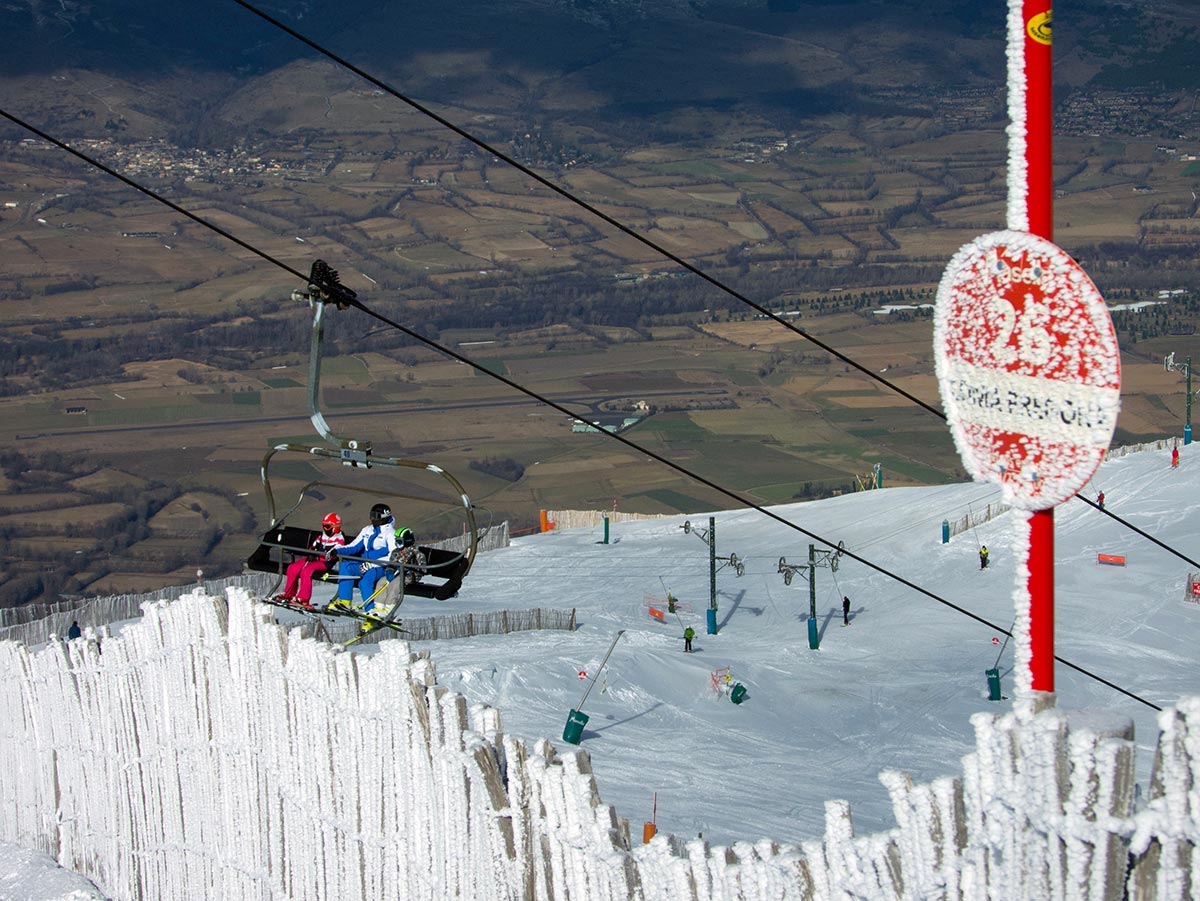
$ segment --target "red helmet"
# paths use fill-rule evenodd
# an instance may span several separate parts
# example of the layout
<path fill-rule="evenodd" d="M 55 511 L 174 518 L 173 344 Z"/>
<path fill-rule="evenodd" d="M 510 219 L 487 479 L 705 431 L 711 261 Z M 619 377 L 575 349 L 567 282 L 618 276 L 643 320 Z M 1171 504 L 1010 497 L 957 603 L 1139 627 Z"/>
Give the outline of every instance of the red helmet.
<path fill-rule="evenodd" d="M 342 523 L 340 516 L 335 513 L 330 513 L 323 518 L 322 525 L 327 529 L 340 530 Z"/>

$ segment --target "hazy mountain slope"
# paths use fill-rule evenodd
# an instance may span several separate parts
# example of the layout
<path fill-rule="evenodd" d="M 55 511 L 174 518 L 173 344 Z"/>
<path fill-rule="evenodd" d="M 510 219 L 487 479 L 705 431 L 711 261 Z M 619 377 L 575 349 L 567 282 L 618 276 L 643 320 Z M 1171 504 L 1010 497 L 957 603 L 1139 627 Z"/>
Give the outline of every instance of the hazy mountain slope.
<path fill-rule="evenodd" d="M 571 115 L 590 110 L 612 116 L 651 116 L 664 109 L 690 105 L 759 106 L 783 118 L 842 109 L 854 113 L 862 88 L 995 83 L 1003 74 L 1003 8 L 994 3 L 824 2 L 817 0 L 714 0 L 706 3 L 663 0 L 521 0 L 500 5 L 468 0 L 436 4 L 309 1 L 263 4 L 266 11 L 352 61 L 397 82 L 405 91 L 440 102 L 527 109 L 533 114 Z M 195 99 L 158 113 L 167 120 L 202 116 L 214 92 L 231 77 L 243 83 L 294 61 L 314 58 L 312 50 L 235 4 L 165 6 L 141 0 L 51 2 L 13 0 L 0 8 L 0 27 L 21 39 L 11 42 L 0 62 L 0 74 L 11 77 L 72 69 L 92 70 L 145 85 L 171 79 L 196 80 Z M 1076 87 L 1097 75 L 1113 83 L 1133 79 L 1183 85 L 1200 80 L 1200 70 L 1183 51 L 1194 44 L 1200 11 L 1188 5 L 1161 4 L 1152 14 L 1087 0 L 1056 10 L 1063 35 L 1054 52 L 1065 83 Z"/>

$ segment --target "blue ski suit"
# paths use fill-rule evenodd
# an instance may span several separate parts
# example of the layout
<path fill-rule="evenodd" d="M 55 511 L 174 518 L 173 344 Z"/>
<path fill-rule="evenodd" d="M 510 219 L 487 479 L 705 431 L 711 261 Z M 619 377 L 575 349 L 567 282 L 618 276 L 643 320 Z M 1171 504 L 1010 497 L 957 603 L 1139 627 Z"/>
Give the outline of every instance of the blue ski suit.
<path fill-rule="evenodd" d="M 387 560 L 397 547 L 394 525 L 389 523 L 364 527 L 352 542 L 338 549 L 339 555 L 365 557 L 374 560 Z M 359 592 L 364 602 L 374 594 L 379 579 L 388 577 L 384 566 L 353 560 L 340 560 L 339 573 L 338 598 L 349 601 L 353 599 L 354 579 L 349 577 L 358 577 Z"/>

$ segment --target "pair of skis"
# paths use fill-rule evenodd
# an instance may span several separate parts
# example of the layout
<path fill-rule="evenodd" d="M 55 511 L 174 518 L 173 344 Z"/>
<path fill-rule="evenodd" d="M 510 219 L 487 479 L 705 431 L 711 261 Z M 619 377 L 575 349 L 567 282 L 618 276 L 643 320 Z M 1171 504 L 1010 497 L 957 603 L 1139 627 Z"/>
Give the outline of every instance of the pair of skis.
<path fill-rule="evenodd" d="M 391 583 L 385 580 L 365 602 L 361 611 L 351 608 L 350 615 L 360 620 L 362 624 L 359 634 L 343 643 L 343 647 L 348 647 L 360 642 L 376 632 L 386 628 L 401 633 L 408 633 L 394 617 L 404 600 L 403 587 L 403 572 L 396 574 L 401 581 L 401 590 L 400 597 L 384 616 L 373 616 L 370 611 L 375 607 L 375 597 L 379 596 Z"/>
<path fill-rule="evenodd" d="M 386 628 L 403 634 L 407 633 L 395 616 L 404 599 L 403 592 L 399 599 L 384 616 L 372 615 L 371 611 L 375 606 L 375 600 L 389 585 L 389 581 L 384 581 L 360 609 L 351 605 L 341 606 L 330 605 L 323 607 L 316 607 L 291 600 L 272 598 L 265 599 L 266 603 L 301 614 L 316 617 L 325 616 L 344 617 L 358 620 L 362 625 L 358 634 L 342 644 L 347 647 L 357 644 L 376 632 Z"/>
<path fill-rule="evenodd" d="M 339 559 L 363 563 L 393 570 L 393 577 L 389 579 L 380 579 L 372 595 L 365 599 L 361 608 L 355 607 L 349 602 L 339 606 L 335 601 L 323 608 L 317 608 L 289 599 L 278 597 L 265 599 L 267 603 L 306 615 L 319 616 L 323 615 L 349 617 L 359 620 L 362 625 L 360 633 L 342 644 L 347 647 L 359 643 L 374 633 L 386 628 L 401 633 L 408 633 L 394 617 L 404 600 L 406 568 L 403 562 L 394 565 L 391 561 L 354 556 L 338 555 Z M 371 611 L 376 607 L 376 600 L 398 579 L 400 587 L 398 598 L 384 616 L 372 615 Z M 334 582 L 358 577 L 335 575 L 327 573 L 322 575 L 322 581 Z"/>
<path fill-rule="evenodd" d="M 402 633 L 407 633 L 395 619 L 397 612 L 404 601 L 406 573 L 402 561 L 394 570 L 392 579 L 381 579 L 370 597 L 365 599 L 361 610 L 350 607 L 349 612 L 363 623 L 358 635 L 343 643 L 346 648 L 362 641 L 376 632 L 386 628 Z M 376 600 L 397 580 L 399 584 L 399 596 L 384 616 L 372 616 L 371 611 L 376 607 Z M 381 565 L 377 560 L 363 560 L 366 562 Z"/>

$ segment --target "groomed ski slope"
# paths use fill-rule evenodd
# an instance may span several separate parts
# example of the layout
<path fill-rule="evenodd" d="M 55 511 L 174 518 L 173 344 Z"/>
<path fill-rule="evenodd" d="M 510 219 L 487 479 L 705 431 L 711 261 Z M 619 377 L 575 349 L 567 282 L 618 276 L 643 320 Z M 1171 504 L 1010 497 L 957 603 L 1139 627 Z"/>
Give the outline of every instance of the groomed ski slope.
<path fill-rule="evenodd" d="M 530 632 L 413 644 L 432 651 L 442 685 L 500 710 L 507 732 L 528 739 L 548 736 L 563 752 L 562 729 L 588 683 L 618 629 L 626 630 L 584 708 L 590 718 L 581 745 L 590 753 L 602 797 L 640 832 L 657 791 L 657 828 L 688 839 L 700 834 L 715 843 L 768 838 L 793 842 L 821 835 L 826 799 L 850 800 L 858 835 L 893 827 L 894 819 L 878 774 L 885 769 L 905 770 L 920 782 L 961 771 L 959 759 L 973 747 L 971 713 L 1007 709 L 1008 702 L 988 702 L 985 670 L 995 664 L 1005 636 L 850 559 L 816 572 L 820 650 L 808 647 L 809 584 L 799 574 L 785 587 L 777 562 L 806 563 L 810 539 L 751 510 L 716 513 L 718 555 L 745 559 L 744 577 L 727 566 L 717 573 L 719 635 L 705 634 L 709 593 L 707 545 L 679 528 L 686 520 L 707 529 L 707 514 L 615 525 L 605 546 L 601 528 L 557 531 L 514 540 L 512 547 L 480 556 L 457 599 L 443 603 L 414 597 L 405 602 L 404 616 L 548 606 L 578 608 L 577 632 Z M 1075 499 L 1056 512 L 1057 653 L 1161 707 L 1198 690 L 1196 659 L 1200 607 L 1182 601 L 1188 564 Z M 1004 628 L 1012 624 L 1015 565 L 1010 550 L 1016 510 L 942 543 L 941 523 L 1000 501 L 997 490 L 983 484 L 941 487 L 886 489 L 774 509 L 782 516 Z M 1171 471 L 1168 452 L 1143 452 L 1106 462 L 1085 491 L 1092 499 L 1103 488 L 1108 509 L 1193 558 L 1197 552 L 1200 457 L 1185 452 L 1180 470 Z M 1060 709 L 1114 711 L 1136 722 L 1139 784 L 1149 782 L 1156 711 L 1061 665 L 1056 669 Z M 667 587 L 693 610 L 664 625 L 648 616 L 644 596 L 665 597 Z M 749 694 L 741 706 L 713 696 L 709 673 L 727 665 Z M 1011 640 L 998 662 L 1006 695 L 1013 689 Z M 696 627 L 695 654 L 683 654 L 682 632 L 687 623 Z M 1124 568 L 1097 564 L 1098 552 L 1127 556 Z M 841 626 L 841 596 L 852 599 L 852 625 Z M 990 568 L 979 570 L 979 543 L 991 551 Z"/>
<path fill-rule="evenodd" d="M 592 673 L 618 628 L 627 630 L 586 707 L 591 719 L 584 734 L 600 793 L 638 831 L 658 791 L 658 828 L 689 839 L 701 831 L 714 844 L 768 837 L 788 842 L 820 836 L 825 800 L 849 799 L 860 835 L 894 825 L 878 772 L 905 769 L 921 782 L 961 771 L 959 758 L 973 746 L 968 718 L 974 710 L 1004 711 L 1009 704 L 987 702 L 984 671 L 997 660 L 992 630 L 845 559 L 836 574 L 818 571 L 818 608 L 823 647 L 810 652 L 807 639 L 808 584 L 798 577 L 786 588 L 776 570 L 781 554 L 794 564 L 806 560 L 808 540 L 754 512 L 718 513 L 718 552 L 747 558 L 747 574 L 739 580 L 729 568 L 719 573 L 721 635 L 704 635 L 708 548 L 679 529 L 685 516 L 614 527 L 610 546 L 599 545 L 600 530 L 564 531 L 517 540 L 509 549 L 481 556 L 459 599 L 444 603 L 416 598 L 405 602 L 405 616 L 571 604 L 579 610 L 579 631 L 531 633 L 416 644 L 433 652 L 443 684 L 500 709 L 508 732 L 532 739 L 547 735 L 564 754 L 573 748 L 560 739 L 567 712 L 581 696 L 580 669 Z M 1187 564 L 1083 504 L 1071 501 L 1058 514 L 1059 653 L 1163 707 L 1198 689 L 1193 665 L 1200 608 L 1182 601 Z M 984 485 L 884 490 L 775 510 L 997 623 L 1011 621 L 1011 513 L 941 544 L 941 520 L 980 510 L 996 494 Z M 1195 546 L 1194 516 L 1200 468 L 1188 449 L 1177 472 L 1165 453 L 1142 453 L 1105 463 L 1087 492 L 1106 491 L 1108 507 L 1186 554 Z M 13 897 L 102 898 L 88 880 L 57 867 L 49 857 L 9 846 L 0 849 L 0 881 Z M 1116 712 L 1137 722 L 1139 782 L 1147 784 L 1156 729 L 1154 710 L 1059 666 L 1060 709 Z M 682 654 L 682 625 L 664 626 L 645 615 L 643 593 L 664 596 L 663 582 L 693 608 L 697 654 Z M 727 664 L 750 695 L 740 707 L 711 696 L 708 673 Z M 853 598 L 854 624 L 841 628 L 840 594 Z M 988 543 L 994 564 L 986 573 L 978 570 L 978 541 Z M 1127 556 L 1125 568 L 1097 565 L 1100 552 Z M 1007 690 L 1012 686 L 1010 643 L 1000 660 Z M 708 516 L 691 516 L 692 522 L 706 528 Z"/>

